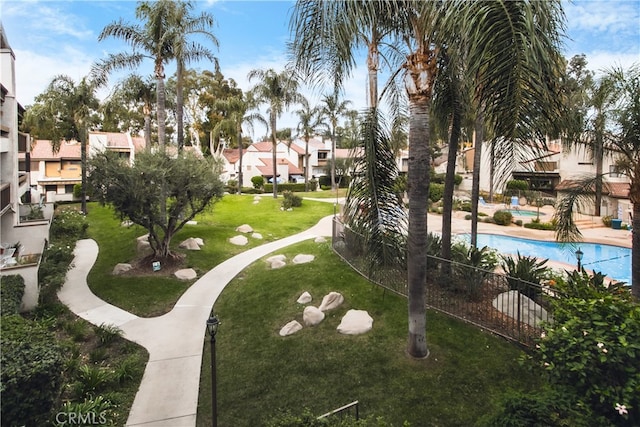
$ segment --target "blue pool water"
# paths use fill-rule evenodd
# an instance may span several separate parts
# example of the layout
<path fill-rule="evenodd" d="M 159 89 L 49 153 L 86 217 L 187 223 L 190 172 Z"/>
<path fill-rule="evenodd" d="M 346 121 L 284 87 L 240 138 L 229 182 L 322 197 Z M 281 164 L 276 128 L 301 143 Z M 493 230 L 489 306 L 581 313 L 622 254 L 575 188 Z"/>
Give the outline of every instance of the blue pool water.
<path fill-rule="evenodd" d="M 519 216 L 532 217 L 543 216 L 546 214 L 542 212 L 538 213 L 538 212 L 533 210 L 511 209 L 501 209 L 502 211 L 506 211 L 511 213 L 514 216 Z"/>
<path fill-rule="evenodd" d="M 495 249 L 504 254 L 514 254 L 519 253 L 524 256 L 534 256 L 573 265 L 577 264 L 575 253 L 578 247 L 583 253 L 582 265 L 588 270 L 598 271 L 616 280 L 631 284 L 631 249 L 617 246 L 592 243 L 580 243 L 572 244 L 543 241 L 490 234 L 478 234 L 478 247 L 488 246 Z M 470 242 L 470 235 L 461 236 L 465 241 Z"/>

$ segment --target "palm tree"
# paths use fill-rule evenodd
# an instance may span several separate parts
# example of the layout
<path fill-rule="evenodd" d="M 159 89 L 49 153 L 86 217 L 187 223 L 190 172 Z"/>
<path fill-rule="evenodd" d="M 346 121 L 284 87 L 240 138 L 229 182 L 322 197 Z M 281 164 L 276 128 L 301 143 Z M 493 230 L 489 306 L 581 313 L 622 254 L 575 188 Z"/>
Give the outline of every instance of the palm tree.
<path fill-rule="evenodd" d="M 252 130 L 254 121 L 258 121 L 267 126 L 266 122 L 258 113 L 246 114 L 252 107 L 250 100 L 243 99 L 242 95 L 216 101 L 211 108 L 224 112 L 224 118 L 216 123 L 212 131 L 213 136 L 220 137 L 223 133 L 226 138 L 236 141 L 239 153 L 238 184 L 238 193 L 240 194 L 242 189 L 243 183 L 242 163 L 243 155 L 243 148 L 242 126 L 246 123 Z"/>
<path fill-rule="evenodd" d="M 121 39 L 131 46 L 133 52 L 127 52 L 112 54 L 92 66 L 92 76 L 98 84 L 105 84 L 109 75 L 112 71 L 124 68 L 135 69 L 146 59 L 151 58 L 154 63 L 154 75 L 156 79 L 156 91 L 158 138 L 158 144 L 163 151 L 165 144 L 166 111 L 165 106 L 166 101 L 165 86 L 165 65 L 173 56 L 173 42 L 175 34 L 172 17 L 175 13 L 177 3 L 171 0 L 159 0 L 151 2 L 140 2 L 136 8 L 136 17 L 143 21 L 143 25 L 130 24 L 121 20 L 107 25 L 99 35 L 98 40 L 102 41 L 110 37 Z"/>
<path fill-rule="evenodd" d="M 173 17 L 171 26 L 174 32 L 172 39 L 173 56 L 176 58 L 176 106 L 177 140 L 179 151 L 184 145 L 183 93 L 183 79 L 184 67 L 186 63 L 203 59 L 207 59 L 213 62 L 217 68 L 217 58 L 215 58 L 209 49 L 195 42 L 189 42 L 188 38 L 190 35 L 197 34 L 206 38 L 217 48 L 219 44 L 217 39 L 209 30 L 214 24 L 214 19 L 211 14 L 204 12 L 195 17 L 189 14 L 194 4 L 190 1 L 182 1 L 177 4 Z"/>
<path fill-rule="evenodd" d="M 409 327 L 408 354 L 420 358 L 428 356 L 426 339 L 426 294 L 427 214 L 430 155 L 430 128 L 429 124 L 434 83 L 438 73 L 438 60 L 442 46 L 464 48 L 471 75 L 479 76 L 477 95 L 491 115 L 492 126 L 507 135 L 523 127 L 519 122 L 523 120 L 528 126 L 532 107 L 539 108 L 541 103 L 530 103 L 531 97 L 548 100 L 546 83 L 555 76 L 542 71 L 557 51 L 555 36 L 558 32 L 559 2 L 518 2 L 514 1 L 474 2 L 456 1 L 452 2 L 394 1 L 363 2 L 377 4 L 375 8 L 342 8 L 343 21 L 350 22 L 353 27 L 358 27 L 363 15 L 374 16 L 383 13 L 392 22 L 393 36 L 405 44 L 405 57 L 400 65 L 404 71 L 404 82 L 409 104 L 409 216 L 407 254 L 408 271 Z M 305 40 L 329 38 L 332 17 L 316 16 L 321 22 L 307 31 L 322 30 Z M 326 61 L 327 58 L 308 48 L 308 62 Z M 351 55 L 333 55 L 332 61 L 343 61 L 346 68 L 355 56 Z M 338 53 L 351 47 L 346 43 L 334 49 Z M 307 55 L 304 50 L 295 50 L 300 55 Z M 356 37 L 357 31 L 353 30 L 351 41 Z M 327 48 L 325 54 L 331 56 L 331 50 Z"/>
<path fill-rule="evenodd" d="M 327 126 L 328 127 L 331 140 L 331 151 L 332 155 L 331 166 L 331 177 L 332 191 L 337 189 L 335 168 L 336 160 L 336 130 L 338 126 L 338 121 L 340 117 L 345 115 L 349 111 L 348 108 L 351 102 L 347 100 L 340 101 L 337 89 L 331 94 L 325 94 L 322 98 L 321 115 L 328 121 Z"/>
<path fill-rule="evenodd" d="M 304 169 L 305 192 L 309 192 L 309 186 L 308 182 L 309 174 L 309 141 L 316 133 L 321 124 L 321 110 L 317 107 L 311 107 L 308 100 L 301 96 L 300 103 L 302 107 L 294 112 L 298 117 L 299 120 L 297 130 L 298 135 L 302 137 L 305 142 Z"/>
<path fill-rule="evenodd" d="M 300 101 L 300 95 L 298 92 L 298 82 L 293 76 L 291 72 L 285 70 L 279 73 L 272 69 L 265 70 L 259 69 L 254 69 L 249 72 L 248 77 L 248 81 L 258 80 L 258 82 L 250 91 L 250 96 L 256 101 L 256 107 L 263 104 L 267 104 L 269 117 L 268 121 L 271 135 L 272 147 L 273 175 L 273 196 L 277 199 L 277 158 L 276 154 L 277 146 L 277 118 L 291 105 Z"/>
<path fill-rule="evenodd" d="M 635 65 L 627 70 L 616 68 L 610 69 L 598 84 L 601 88 L 607 86 L 614 102 L 610 110 L 613 125 L 609 128 L 609 137 L 603 146 L 603 150 L 614 156 L 616 166 L 619 172 L 630 179 L 629 198 L 633 206 L 632 227 L 632 284 L 631 289 L 636 298 L 640 298 L 640 66 Z M 593 188 L 597 182 L 603 183 L 603 179 L 608 173 L 596 173 L 595 176 L 583 179 L 562 199 L 558 201 L 554 218 L 557 222 L 556 235 L 558 240 L 565 241 L 578 241 L 582 235 L 572 219 L 576 208 L 590 202 L 593 192 Z"/>

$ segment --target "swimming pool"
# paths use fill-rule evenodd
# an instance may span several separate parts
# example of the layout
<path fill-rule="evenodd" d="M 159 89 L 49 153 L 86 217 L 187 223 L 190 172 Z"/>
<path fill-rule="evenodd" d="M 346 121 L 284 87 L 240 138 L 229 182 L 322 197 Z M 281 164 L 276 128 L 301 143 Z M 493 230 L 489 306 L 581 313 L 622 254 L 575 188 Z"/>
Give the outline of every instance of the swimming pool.
<path fill-rule="evenodd" d="M 578 247 L 583 253 L 582 264 L 586 269 L 601 272 L 616 280 L 631 284 L 631 249 L 618 246 L 590 243 L 583 243 L 571 244 L 519 238 L 508 236 L 489 234 L 478 234 L 478 247 L 488 246 L 495 249 L 504 254 L 514 254 L 518 252 L 524 256 L 533 256 L 541 258 L 547 258 L 552 261 L 557 261 L 573 265 L 577 264 L 575 253 Z M 470 242 L 470 234 L 459 235 L 466 242 Z"/>
<path fill-rule="evenodd" d="M 545 213 L 532 210 L 510 209 L 501 209 L 501 211 L 504 211 L 509 212 L 514 216 L 519 216 L 532 217 L 543 216 L 546 214 Z"/>

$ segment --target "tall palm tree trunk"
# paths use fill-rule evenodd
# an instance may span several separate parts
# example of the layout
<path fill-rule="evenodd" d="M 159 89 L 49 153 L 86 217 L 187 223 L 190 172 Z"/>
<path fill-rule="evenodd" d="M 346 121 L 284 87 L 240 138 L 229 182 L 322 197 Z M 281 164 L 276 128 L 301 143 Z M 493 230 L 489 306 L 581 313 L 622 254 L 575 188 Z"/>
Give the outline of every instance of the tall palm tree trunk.
<path fill-rule="evenodd" d="M 368 72 L 368 106 L 371 108 L 376 108 L 378 103 L 378 79 L 379 57 L 379 52 L 377 43 L 371 42 L 368 46 L 367 64 Z M 373 33 L 372 40 L 376 40 L 375 34 L 377 34 L 374 28 Z"/>
<path fill-rule="evenodd" d="M 331 164 L 331 187 L 334 192 L 337 188 L 336 181 L 336 174 L 335 170 L 336 162 L 336 148 L 335 135 L 335 131 L 333 131 L 331 137 L 331 151 L 332 155 Z"/>
<path fill-rule="evenodd" d="M 603 173 L 603 143 L 601 138 L 597 138 L 595 146 L 594 154 L 596 166 L 596 176 L 600 178 L 596 180 L 595 185 L 595 199 L 594 216 L 601 216 L 602 195 L 603 191 L 603 183 L 602 179 Z"/>
<path fill-rule="evenodd" d="M 242 194 L 243 178 L 242 165 L 243 167 L 243 153 L 242 134 L 242 130 L 241 125 L 239 125 L 237 134 L 238 136 L 239 163 L 238 178 L 238 194 Z"/>
<path fill-rule="evenodd" d="M 304 166 L 304 171 L 305 177 L 304 175 L 305 183 L 305 192 L 309 192 L 308 174 L 309 176 L 309 138 L 305 136 L 305 145 Z"/>
<path fill-rule="evenodd" d="M 158 143 L 161 150 L 164 151 L 165 147 L 165 137 L 166 115 L 165 105 L 166 103 L 166 97 L 164 81 L 164 68 L 161 62 L 156 64 L 156 68 L 155 73 L 157 81 L 157 109 Z"/>
<path fill-rule="evenodd" d="M 429 172 L 430 161 L 429 144 L 429 106 L 430 100 L 427 96 L 410 95 L 409 150 L 408 185 L 409 200 L 407 256 L 408 270 L 408 296 L 409 328 L 408 352 L 412 357 L 421 358 L 427 357 L 429 353 L 426 340 L 426 283 L 427 259 L 425 255 L 427 251 L 427 209 L 430 177 Z"/>
<path fill-rule="evenodd" d="M 144 117 L 145 151 L 151 151 L 151 106 L 146 104 L 143 108 Z"/>
<path fill-rule="evenodd" d="M 83 214 L 87 215 L 87 150 L 87 146 L 88 132 L 83 128 L 80 133 L 82 135 L 80 139 L 81 145 L 81 210 Z"/>
<path fill-rule="evenodd" d="M 443 197 L 442 239 L 441 257 L 445 259 L 451 259 L 452 222 L 453 202 L 453 197 L 455 182 L 455 173 L 457 153 L 461 131 L 461 121 L 462 117 L 458 108 L 454 108 L 451 130 L 449 141 L 445 182 Z M 448 268 L 450 264 L 443 264 Z"/>
<path fill-rule="evenodd" d="M 272 110 L 270 118 L 271 133 L 272 145 L 272 152 L 273 172 L 273 176 L 272 180 L 273 184 L 273 197 L 277 199 L 277 157 L 276 152 L 277 148 L 276 125 L 276 115 Z"/>
<path fill-rule="evenodd" d="M 184 100 L 183 93 L 183 70 L 184 66 L 181 60 L 177 60 L 176 77 L 177 82 L 176 87 L 176 105 L 177 139 L 178 150 L 181 151 L 184 146 L 184 111 L 183 104 Z"/>
<path fill-rule="evenodd" d="M 478 220 L 478 209 L 480 190 L 479 192 L 480 182 L 481 154 L 484 138 L 484 114 L 480 111 L 476 117 L 475 128 L 475 139 L 474 158 L 473 171 L 471 203 L 471 247 L 477 247 Z"/>

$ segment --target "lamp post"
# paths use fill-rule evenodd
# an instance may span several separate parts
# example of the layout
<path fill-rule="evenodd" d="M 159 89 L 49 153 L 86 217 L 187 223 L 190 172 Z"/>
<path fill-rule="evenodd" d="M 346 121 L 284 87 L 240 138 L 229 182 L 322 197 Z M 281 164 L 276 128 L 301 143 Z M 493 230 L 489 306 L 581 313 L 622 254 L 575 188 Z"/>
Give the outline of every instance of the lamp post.
<path fill-rule="evenodd" d="M 215 345 L 216 341 L 215 338 L 220 322 L 219 320 L 212 310 L 209 317 L 206 322 L 207 333 L 210 337 L 211 364 L 212 402 L 212 426 L 217 427 L 217 406 L 216 383 L 216 360 Z"/>
<path fill-rule="evenodd" d="M 577 267 L 578 271 L 581 271 L 581 264 L 582 258 L 584 253 L 582 252 L 580 248 L 579 247 L 575 253 L 577 261 Z"/>

